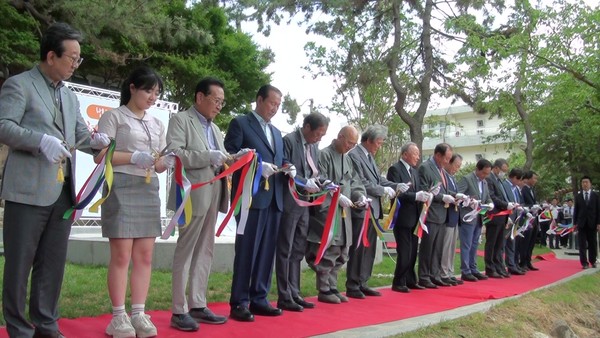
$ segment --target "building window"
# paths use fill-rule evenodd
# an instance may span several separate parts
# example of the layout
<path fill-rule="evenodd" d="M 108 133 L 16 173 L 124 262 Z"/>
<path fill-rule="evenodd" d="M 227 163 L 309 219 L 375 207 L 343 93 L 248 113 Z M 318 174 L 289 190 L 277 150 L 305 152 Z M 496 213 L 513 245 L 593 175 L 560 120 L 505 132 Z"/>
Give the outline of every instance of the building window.
<path fill-rule="evenodd" d="M 477 127 L 480 128 L 484 127 L 484 120 L 477 120 L 476 123 L 477 123 Z"/>
<path fill-rule="evenodd" d="M 477 162 L 478 161 L 482 159 L 483 157 L 483 155 L 481 154 L 475 154 L 475 158 Z"/>
<path fill-rule="evenodd" d="M 479 135 L 483 135 L 484 134 L 484 130 L 482 129 L 477 129 L 477 134 Z"/>

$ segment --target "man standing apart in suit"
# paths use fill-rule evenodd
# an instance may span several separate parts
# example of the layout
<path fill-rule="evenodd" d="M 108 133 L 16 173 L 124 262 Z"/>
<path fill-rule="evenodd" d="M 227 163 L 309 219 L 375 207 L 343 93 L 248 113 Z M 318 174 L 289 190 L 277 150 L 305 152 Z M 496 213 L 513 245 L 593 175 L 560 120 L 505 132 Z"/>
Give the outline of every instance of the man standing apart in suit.
<path fill-rule="evenodd" d="M 448 210 L 448 217 L 446 225 L 443 229 L 442 238 L 441 267 L 441 280 L 445 283 L 455 286 L 463 283 L 463 281 L 455 278 L 454 274 L 454 263 L 456 248 L 456 243 L 458 235 L 458 225 L 459 217 L 458 204 L 450 204 Z M 458 190 L 457 182 L 454 177 L 462 165 L 462 156 L 454 153 L 449 163 L 444 167 L 447 174 L 448 192 L 452 195 L 456 197 Z"/>
<path fill-rule="evenodd" d="M 453 151 L 450 145 L 445 143 L 440 143 L 435 147 L 433 156 L 422 164 L 418 169 L 420 180 L 420 189 L 427 191 L 439 183 L 439 190 L 437 187 L 432 193 L 434 195 L 429 208 L 426 220 L 426 225 L 429 232 L 424 232 L 420 242 L 418 259 L 419 263 L 418 269 L 419 281 L 420 285 L 427 288 L 436 288 L 439 286 L 451 286 L 441 280 L 441 255 L 443 243 L 441 235 L 447 221 L 447 209 L 449 205 L 455 203 L 454 198 L 448 194 L 448 186 L 444 169 L 444 166 L 448 164 L 452 156 Z"/>
<path fill-rule="evenodd" d="M 481 215 L 477 215 L 471 220 L 464 221 L 464 216 L 478 207 L 477 200 L 483 203 L 490 203 L 489 190 L 486 179 L 490 175 L 492 163 L 485 159 L 480 159 L 476 165 L 475 171 L 463 177 L 458 185 L 458 191 L 474 200 L 471 205 L 462 207 L 460 211 L 459 228 L 461 267 L 461 280 L 466 281 L 475 282 L 479 280 L 484 280 L 489 278 L 478 270 L 476 258 L 478 245 L 482 227 L 482 219 Z"/>
<path fill-rule="evenodd" d="M 591 190 L 591 179 L 587 176 L 583 176 L 581 180 L 581 191 L 576 195 L 573 218 L 574 225 L 578 231 L 579 249 L 580 262 L 581 262 L 583 269 L 587 269 L 591 264 L 591 268 L 596 268 L 597 248 L 597 234 L 600 230 L 600 199 L 598 193 Z"/>
<path fill-rule="evenodd" d="M 529 271 L 537 271 L 539 269 L 532 265 L 531 258 L 534 246 L 537 239 L 537 235 L 539 230 L 538 218 L 535 216 L 532 226 L 532 228 L 527 230 L 523 233 L 524 237 L 518 236 L 516 242 L 516 249 L 519 255 L 519 265 L 522 270 Z M 538 206 L 534 188 L 537 182 L 538 178 L 537 174 L 533 171 L 530 170 L 523 174 L 523 182 L 524 184 L 521 191 L 523 199 L 523 205 L 530 208 L 535 205 Z"/>
<path fill-rule="evenodd" d="M 309 216 L 309 208 L 299 206 L 286 185 L 283 198 L 284 202 L 283 216 L 279 231 L 276 252 L 276 270 L 278 293 L 278 300 L 277 307 L 284 310 L 301 312 L 305 308 L 314 308 L 314 304 L 303 299 L 300 294 L 300 284 L 301 264 L 306 250 Z M 319 177 L 318 158 L 318 143 L 326 133 L 329 123 L 329 119 L 320 113 L 316 112 L 308 115 L 304 118 L 303 126 L 283 138 L 285 156 L 297 169 L 296 181 L 300 181 L 305 186 L 301 189 L 301 193 L 314 193 L 321 190 L 319 186 L 322 181 Z"/>
<path fill-rule="evenodd" d="M 426 289 L 417 283 L 417 277 L 414 268 L 416 263 L 418 242 L 418 238 L 414 233 L 422 204 L 431 198 L 430 192 L 424 191 L 419 191 L 419 175 L 415 168 L 419 164 L 420 156 L 420 152 L 418 146 L 412 142 L 408 142 L 401 147 L 401 159 L 388 169 L 387 179 L 393 182 L 409 184 L 409 189 L 398 197 L 400 204 L 397 221 L 394 227 L 393 232 L 396 242 L 397 259 L 392 286 L 392 291 L 407 293 L 412 289 Z"/>
<path fill-rule="evenodd" d="M 486 239 L 484 253 L 485 269 L 487 277 L 496 278 L 510 277 L 503 267 L 501 257 L 501 253 L 503 245 L 504 230 L 507 222 L 508 216 L 494 216 L 486 225 Z M 514 202 L 509 202 L 508 198 L 501 181 L 505 176 L 508 169 L 508 162 L 504 159 L 500 158 L 495 160 L 490 175 L 486 178 L 489 189 L 490 196 L 495 208 L 491 210 L 491 214 L 498 213 L 507 210 L 512 210 L 515 206 Z"/>
<path fill-rule="evenodd" d="M 197 323 L 222 324 L 227 318 L 213 313 L 207 306 L 206 294 L 213 256 L 215 228 L 218 211 L 226 212 L 228 208 L 229 193 L 226 178 L 191 191 L 192 211 L 191 221 L 186 227 L 180 228 L 174 255 L 172 271 L 172 309 L 171 326 L 182 331 L 196 331 L 199 327 Z M 224 161 L 229 157 L 225 152 L 221 130 L 213 122 L 225 104 L 224 84 L 216 78 L 207 77 L 201 80 L 196 87 L 193 107 L 177 114 L 170 119 L 166 139 L 169 148 L 180 158 L 188 179 L 193 183 L 209 181 L 222 171 Z M 168 204 L 169 209 L 176 210 L 176 186 L 174 174 Z"/>
<path fill-rule="evenodd" d="M 371 199 L 371 210 L 373 219 L 383 219 L 381 197 L 386 196 L 393 202 L 396 195 L 407 190 L 409 185 L 391 182 L 382 176 L 374 161 L 374 157 L 387 136 L 387 127 L 377 124 L 368 127 L 362 135 L 360 144 L 353 148 L 348 154 L 352 161 L 355 170 L 358 174 L 367 193 L 367 197 Z M 349 257 L 347 268 L 346 295 L 352 298 L 363 299 L 367 296 L 381 296 L 380 292 L 367 286 L 367 284 L 372 272 L 377 245 L 377 233 L 374 225 L 369 219 L 369 225 L 367 229 L 367 236 L 370 246 L 366 248 L 361 242 L 360 234 L 365 215 L 365 209 L 352 208 L 352 245 L 349 249 Z"/>
<path fill-rule="evenodd" d="M 283 192 L 288 178 L 277 169 L 287 166 L 286 174 L 293 178 L 296 173 L 296 168 L 285 160 L 281 132 L 270 123 L 280 106 L 282 94 L 280 90 L 270 85 L 264 85 L 257 91 L 255 111 L 235 118 L 230 122 L 224 143 L 226 150 L 233 155 L 245 148 L 255 149 L 262 159 L 262 178 L 257 192 L 253 197 L 244 232 L 236 235 L 231 295 L 230 300 L 231 311 L 229 316 L 234 320 L 247 322 L 254 321 L 254 315 L 269 316 L 280 316 L 283 310 L 271 306 L 267 298 L 270 289 L 276 243 L 283 207 Z M 240 181 L 240 173 L 235 173 L 232 180 L 232 191 L 236 191 Z M 239 224 L 240 215 L 235 217 Z"/>
<path fill-rule="evenodd" d="M 63 218 L 63 213 L 75 203 L 74 181 L 75 170 L 70 166 L 71 148 L 80 143 L 79 149 L 91 153 L 90 147 L 100 149 L 107 147 L 110 141 L 106 134 L 97 134 L 90 140 L 90 134 L 79 110 L 79 104 L 75 95 L 63 82 L 71 77 L 83 60 L 80 56 L 81 33 L 64 23 L 57 23 L 50 26 L 41 38 L 40 47 L 41 62 L 30 70 L 7 79 L 2 88 L 0 96 L 0 142 L 10 147 L 6 163 L 0 197 L 6 201 L 4 219 L 4 252 L 5 260 L 3 286 L 3 311 L 9 337 L 63 337 L 58 330 L 58 303 L 64 272 L 68 240 L 72 222 Z M 28 279 L 31 271 L 31 289 L 29 299 L 29 318 L 35 327 L 35 331 L 25 315 Z M 60 164 L 64 173 L 64 183 L 56 180 Z"/>
<path fill-rule="evenodd" d="M 355 171 L 347 152 L 356 146 L 358 139 L 358 131 L 352 126 L 345 126 L 340 131 L 336 139 L 327 147 L 320 152 L 319 163 L 319 172 L 339 186 L 340 190 L 338 205 L 331 205 L 332 197 L 329 193 L 324 203 L 312 210 L 309 220 L 308 247 L 306 254 L 307 263 L 316 273 L 316 286 L 318 290 L 318 300 L 326 303 L 337 304 L 348 301 L 347 297 L 341 294 L 337 288 L 338 270 L 348 261 L 348 250 L 352 243 L 352 225 L 350 207 L 364 207 L 367 201 L 366 192 L 358 175 Z M 318 265 L 315 264 L 328 213 L 331 207 L 338 208 L 336 218 L 333 222 L 338 225 L 331 241 Z"/>

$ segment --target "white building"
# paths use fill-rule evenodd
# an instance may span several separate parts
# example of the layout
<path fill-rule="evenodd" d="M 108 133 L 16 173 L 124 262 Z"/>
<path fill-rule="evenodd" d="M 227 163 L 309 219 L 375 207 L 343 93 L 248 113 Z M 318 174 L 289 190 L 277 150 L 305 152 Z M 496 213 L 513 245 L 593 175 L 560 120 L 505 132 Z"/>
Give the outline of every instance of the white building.
<path fill-rule="evenodd" d="M 510 149 L 508 138 L 486 139 L 500 134 L 500 126 L 503 121 L 497 117 L 490 118 L 490 113 L 481 114 L 476 112 L 468 105 L 459 106 L 430 110 L 426 112 L 425 120 L 430 122 L 424 124 L 423 131 L 425 135 L 432 134 L 424 138 L 422 151 L 424 160 L 432 155 L 437 144 L 443 142 L 450 144 L 454 149 L 454 153 L 460 154 L 463 158 L 463 164 L 474 163 L 483 157 L 491 161 L 500 158 L 508 158 L 513 151 L 521 151 L 517 148 Z"/>

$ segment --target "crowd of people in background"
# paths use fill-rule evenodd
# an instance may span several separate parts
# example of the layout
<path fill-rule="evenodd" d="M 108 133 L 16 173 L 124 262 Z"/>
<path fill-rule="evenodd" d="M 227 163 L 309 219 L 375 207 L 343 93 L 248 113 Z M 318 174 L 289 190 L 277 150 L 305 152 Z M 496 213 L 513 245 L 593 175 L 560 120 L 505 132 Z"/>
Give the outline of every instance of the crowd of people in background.
<path fill-rule="evenodd" d="M 578 246 L 582 268 L 596 268 L 597 234 L 600 229 L 600 199 L 587 176 L 581 179 L 581 191 L 561 205 L 557 198 L 542 204 L 534 190 L 539 176 L 534 171 L 511 168 L 506 159 L 478 160 L 474 170 L 459 179 L 455 177 L 464 160 L 448 143 L 437 144 L 431 157 L 422 161 L 419 147 L 410 141 L 402 146 L 400 158 L 383 176 L 374 159 L 387 137 L 387 127 L 373 124 L 361 132 L 353 126 L 343 126 L 332 143 L 319 151 L 318 143 L 327 132 L 329 119 L 316 111 L 306 116 L 300 128 L 284 136 L 271 122 L 281 105 L 282 91 L 271 85 L 263 85 L 257 92 L 255 110 L 233 119 L 224 135 L 213 121 L 226 103 L 224 82 L 210 76 L 199 81 L 193 96 L 194 105 L 171 118 L 168 127 L 146 113 L 163 91 L 161 76 L 147 66 L 134 70 L 122 87 L 121 106 L 102 115 L 96 132 L 91 135 L 81 117 L 76 97 L 63 83 L 80 66 L 79 32 L 64 24 L 53 24 L 45 34 L 41 44 L 41 62 L 31 70 L 6 80 L 0 96 L 0 141 L 10 147 L 1 195 L 6 201 L 4 224 L 4 267 L 3 311 L 10 337 L 63 337 L 58 328 L 58 304 L 71 222 L 61 217 L 74 201 L 74 148 L 87 151 L 100 161 L 111 139 L 115 141 L 113 186 L 102 208 L 102 234 L 109 239 L 111 255 L 107 281 L 113 316 L 105 331 L 113 337 L 153 337 L 159 333 L 144 309 L 150 281 L 154 240 L 161 233 L 157 174 L 173 168 L 178 157 L 190 182 L 207 182 L 223 171 L 225 164 L 251 151 L 260 155 L 260 183 L 250 207 L 244 230 L 236 233 L 229 319 L 245 322 L 254 322 L 254 316 L 279 316 L 285 311 L 301 312 L 317 305 L 304 299 L 300 291 L 301 263 L 304 259 L 316 274 L 317 302 L 335 304 L 382 295 L 380 291 L 369 286 L 375 258 L 378 223 L 386 217 L 385 202 L 397 203 L 397 218 L 392 230 L 396 243 L 396 264 L 391 291 L 404 293 L 535 273 L 531 255 L 536 243 L 551 247 Z M 227 211 L 230 195 L 226 177 L 191 192 L 193 214 L 190 223 L 179 231 L 172 272 L 172 327 L 184 331 L 198 331 L 199 323 L 224 324 L 229 318 L 208 309 L 207 289 L 212 260 L 217 213 Z M 339 198 L 329 192 L 321 205 L 300 206 L 288 190 L 296 188 L 301 200 L 311 203 L 318 192 L 339 190 Z M 551 224 L 573 224 L 578 237 L 555 235 Z M 278 300 L 274 307 L 267 298 L 275 265 Z M 321 253 L 323 235 L 328 221 L 336 222 L 328 244 Z M 28 273 L 32 272 L 28 320 L 25 314 Z M 167 207 L 176 210 L 175 188 L 177 184 L 174 177 Z M 482 239 L 485 243 L 483 267 L 477 265 L 477 251 Z M 128 280 L 131 288 L 131 313 L 124 308 Z M 455 248 L 460 246 L 460 271 L 454 271 Z M 239 171 L 232 176 L 232 192 L 241 184 Z M 346 264 L 346 281 L 338 281 L 339 271 Z M 334 220 L 326 219 L 332 207 L 338 209 Z M 64 182 L 57 181 L 56 172 L 64 170 Z M 345 295 L 339 289 L 340 282 L 345 282 Z M 372 245 L 359 245 L 365 237 Z M 287 184 L 291 177 L 296 187 Z"/>

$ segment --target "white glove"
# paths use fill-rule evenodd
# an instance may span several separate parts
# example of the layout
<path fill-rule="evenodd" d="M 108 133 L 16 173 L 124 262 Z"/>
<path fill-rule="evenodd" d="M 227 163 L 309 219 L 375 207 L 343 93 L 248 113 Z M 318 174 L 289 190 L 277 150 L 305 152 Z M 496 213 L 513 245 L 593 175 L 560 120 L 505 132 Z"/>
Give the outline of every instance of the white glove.
<path fill-rule="evenodd" d="M 384 193 L 391 199 L 395 198 L 396 194 L 396 192 L 393 188 L 389 187 L 384 187 Z"/>
<path fill-rule="evenodd" d="M 470 204 L 469 206 L 473 209 L 477 209 L 479 206 L 479 201 L 475 199 L 472 199 Z"/>
<path fill-rule="evenodd" d="M 351 200 L 345 196 L 341 194 L 340 195 L 338 201 L 339 206 L 346 208 L 351 207 L 353 204 Z"/>
<path fill-rule="evenodd" d="M 137 151 L 136 149 L 132 155 L 130 160 L 130 164 L 131 163 L 142 169 L 147 169 L 151 168 L 154 164 L 155 162 L 155 158 L 149 152 L 145 152 Z"/>
<path fill-rule="evenodd" d="M 442 197 L 442 201 L 447 204 L 451 204 L 455 203 L 455 201 L 454 197 L 450 195 L 444 194 Z"/>
<path fill-rule="evenodd" d="M 416 193 L 415 197 L 415 201 L 424 202 L 428 201 L 430 197 L 431 194 L 428 192 L 424 191 L 420 191 Z"/>
<path fill-rule="evenodd" d="M 167 156 L 163 156 L 162 159 L 163 164 L 166 168 L 170 169 L 174 168 L 176 161 L 175 156 L 173 155 L 165 155 Z"/>
<path fill-rule="evenodd" d="M 462 193 L 457 193 L 455 196 L 455 200 L 463 200 L 467 198 L 467 195 L 466 195 Z"/>
<path fill-rule="evenodd" d="M 308 179 L 305 185 L 305 190 L 309 193 L 315 193 L 319 191 L 320 191 L 320 189 L 316 182 L 314 178 L 309 178 L 311 179 Z"/>
<path fill-rule="evenodd" d="M 91 148 L 96 149 L 102 149 L 106 147 L 110 144 L 110 139 L 107 134 L 103 133 L 93 133 L 91 136 L 90 144 Z"/>
<path fill-rule="evenodd" d="M 366 196 L 362 195 L 361 195 L 359 199 L 355 204 L 358 207 L 364 207 L 368 204 L 367 203 L 371 202 L 371 199 L 368 199 Z"/>
<path fill-rule="evenodd" d="M 432 194 L 435 196 L 439 194 L 441 189 L 441 186 L 439 185 L 431 191 L 431 195 Z"/>
<path fill-rule="evenodd" d="M 411 183 L 399 183 L 396 188 L 396 194 L 398 195 L 403 193 L 409 190 L 411 185 Z"/>
<path fill-rule="evenodd" d="M 210 150 L 209 154 L 210 158 L 211 165 L 218 167 L 222 165 L 228 158 L 228 155 L 219 150 Z"/>
<path fill-rule="evenodd" d="M 262 176 L 266 179 L 267 179 L 276 172 L 276 168 L 273 164 L 266 162 L 262 162 L 261 166 L 262 168 Z"/>
<path fill-rule="evenodd" d="M 507 206 L 507 210 L 513 210 L 515 207 L 515 203 L 511 202 L 509 202 Z"/>
<path fill-rule="evenodd" d="M 292 164 L 291 164 L 286 168 L 285 172 L 289 177 L 294 178 L 295 178 L 296 174 L 296 167 Z"/>
<path fill-rule="evenodd" d="M 44 134 L 42 138 L 39 146 L 40 150 L 49 162 L 53 163 L 57 163 L 61 161 L 65 157 L 71 158 L 71 154 L 65 147 L 61 140 L 55 137 L 50 135 Z"/>
<path fill-rule="evenodd" d="M 243 156 L 252 150 L 248 148 L 243 148 L 235 154 L 233 156 L 234 158 L 238 158 Z"/>

